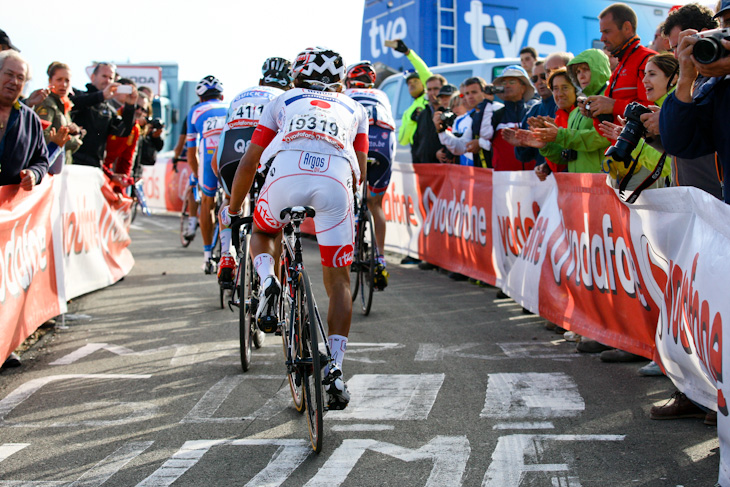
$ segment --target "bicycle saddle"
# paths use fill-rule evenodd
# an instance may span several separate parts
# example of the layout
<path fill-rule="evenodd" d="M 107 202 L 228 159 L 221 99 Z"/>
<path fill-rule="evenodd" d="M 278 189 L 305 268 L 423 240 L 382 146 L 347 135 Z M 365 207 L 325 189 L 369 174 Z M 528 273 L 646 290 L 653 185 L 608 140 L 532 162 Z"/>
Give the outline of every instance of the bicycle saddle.
<path fill-rule="evenodd" d="M 308 217 L 314 217 L 316 213 L 314 208 L 310 206 L 296 206 L 292 207 L 288 207 L 283 209 L 280 214 L 280 219 L 283 220 L 288 216 L 290 216 L 292 220 L 296 220 L 301 221 Z"/>

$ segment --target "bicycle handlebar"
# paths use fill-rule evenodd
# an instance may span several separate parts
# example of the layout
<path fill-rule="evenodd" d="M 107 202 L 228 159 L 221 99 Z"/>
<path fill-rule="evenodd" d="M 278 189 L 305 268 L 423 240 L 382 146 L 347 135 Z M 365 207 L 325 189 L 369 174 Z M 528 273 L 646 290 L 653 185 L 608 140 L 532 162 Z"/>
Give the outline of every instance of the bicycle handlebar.
<path fill-rule="evenodd" d="M 230 227 L 232 234 L 232 242 L 235 249 L 239 249 L 240 245 L 239 229 L 242 225 L 249 224 L 253 222 L 253 216 L 249 215 L 249 216 L 238 218 L 230 223 Z"/>

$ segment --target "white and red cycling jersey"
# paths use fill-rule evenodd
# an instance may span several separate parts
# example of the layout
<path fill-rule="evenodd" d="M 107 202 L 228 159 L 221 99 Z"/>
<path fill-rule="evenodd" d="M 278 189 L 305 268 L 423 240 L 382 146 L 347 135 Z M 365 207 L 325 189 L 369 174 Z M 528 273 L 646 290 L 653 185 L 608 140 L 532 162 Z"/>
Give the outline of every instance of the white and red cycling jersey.
<path fill-rule="evenodd" d="M 296 88 L 286 92 L 270 102 L 264 109 L 251 142 L 266 148 L 260 159 L 265 162 L 270 160 L 281 151 L 307 151 L 342 157 L 348 161 L 358 181 L 361 177 L 359 166 L 355 152 L 368 152 L 368 116 L 362 105 L 343 94 L 339 93 Z"/>
<path fill-rule="evenodd" d="M 270 235 L 278 232 L 286 223 L 280 219 L 280 212 L 285 207 L 299 205 L 313 206 L 317 212 L 314 221 L 322 264 L 329 267 L 344 267 L 352 263 L 354 235 L 353 196 L 353 175 L 358 181 L 361 177 L 356 152 L 368 153 L 368 116 L 362 105 L 343 94 L 302 89 L 297 88 L 280 95 L 265 106 L 251 142 L 265 148 L 260 160 L 264 164 L 271 162 L 267 177 L 258 199 L 254 219 L 256 226 Z"/>
<path fill-rule="evenodd" d="M 369 124 L 388 130 L 395 131 L 396 125 L 392 113 L 390 102 L 386 94 L 382 91 L 377 89 L 357 88 L 349 88 L 344 93 L 364 106 L 367 112 L 369 120 Z"/>

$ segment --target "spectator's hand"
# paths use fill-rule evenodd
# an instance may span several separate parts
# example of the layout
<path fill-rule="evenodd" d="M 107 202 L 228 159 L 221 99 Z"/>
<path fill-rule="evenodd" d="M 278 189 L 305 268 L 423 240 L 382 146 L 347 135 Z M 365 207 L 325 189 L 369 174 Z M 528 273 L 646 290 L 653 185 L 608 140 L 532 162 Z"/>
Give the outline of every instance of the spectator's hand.
<path fill-rule="evenodd" d="M 541 115 L 537 117 L 540 119 L 540 120 L 542 124 L 542 128 L 546 128 L 549 125 L 555 125 L 555 118 L 548 116 L 543 116 Z"/>
<path fill-rule="evenodd" d="M 138 98 L 138 91 L 136 87 L 132 86 L 132 93 L 126 96 L 125 103 L 131 105 L 136 105 Z"/>
<path fill-rule="evenodd" d="M 156 129 L 151 132 L 151 136 L 155 138 L 160 138 L 162 133 L 163 129 Z"/>
<path fill-rule="evenodd" d="M 707 77 L 720 77 L 730 74 L 730 58 L 726 56 L 710 64 L 702 64 L 696 61 L 693 56 L 693 62 L 700 75 Z M 730 41 L 723 39 L 721 42 L 722 46 L 726 51 L 730 51 Z"/>
<path fill-rule="evenodd" d="M 537 128 L 541 128 L 545 126 L 539 117 L 530 117 L 527 121 L 529 129 L 531 130 Z"/>
<path fill-rule="evenodd" d="M 25 103 L 27 106 L 32 108 L 41 103 L 49 96 L 50 92 L 49 88 L 43 88 L 35 90 L 31 93 L 25 101 Z"/>
<path fill-rule="evenodd" d="M 396 44 L 393 48 L 394 50 L 403 54 L 406 55 L 409 53 L 409 49 L 403 41 L 402 39 L 397 39 L 390 42 L 395 42 Z"/>
<path fill-rule="evenodd" d="M 437 159 L 440 163 L 449 163 L 450 159 L 443 148 L 442 148 L 437 151 L 436 155 Z"/>
<path fill-rule="evenodd" d="M 544 148 L 547 144 L 547 142 L 543 140 L 541 135 L 535 131 L 529 131 L 528 134 L 522 135 L 520 138 L 523 145 L 535 148 L 540 149 Z M 538 130 L 545 130 L 543 129 L 535 129 Z M 528 135 L 530 136 L 524 136 Z"/>
<path fill-rule="evenodd" d="M 20 171 L 21 182 L 20 183 L 20 187 L 24 190 L 30 191 L 36 183 L 36 178 L 35 174 L 32 170 L 24 169 Z"/>
<path fill-rule="evenodd" d="M 548 175 L 549 175 L 553 172 L 552 171 L 548 165 L 547 163 L 542 163 L 544 164 L 537 165 L 534 170 L 536 175 L 540 181 L 545 181 Z"/>
<path fill-rule="evenodd" d="M 576 104 L 579 109 L 581 114 L 586 117 L 591 117 L 591 115 L 585 108 L 586 103 L 587 101 L 587 97 L 581 96 L 576 99 Z"/>
<path fill-rule="evenodd" d="M 556 141 L 557 136 L 559 127 L 552 123 L 546 122 L 545 124 L 545 128 L 539 128 L 534 130 L 534 137 L 543 142 L 547 143 Z"/>
<path fill-rule="evenodd" d="M 606 138 L 612 141 L 616 141 L 621 132 L 623 127 L 620 125 L 605 121 L 602 121 L 598 127 L 601 134 Z"/>
<path fill-rule="evenodd" d="M 49 132 L 49 140 L 55 144 L 60 147 L 64 147 L 67 142 L 71 139 L 70 130 L 68 126 L 61 126 L 57 132 L 55 128 L 51 128 Z"/>
<path fill-rule="evenodd" d="M 118 87 L 120 86 L 119 83 L 112 83 L 106 87 L 103 91 L 103 96 L 105 100 L 108 100 L 112 98 L 115 94 Z"/>
<path fill-rule="evenodd" d="M 480 149 L 479 143 L 479 139 L 474 139 L 467 142 L 466 146 L 466 150 L 469 152 L 474 153 L 478 153 Z"/>
<path fill-rule="evenodd" d="M 590 105 L 590 116 L 594 117 L 601 114 L 607 114 L 612 115 L 615 103 L 614 99 L 601 95 L 594 95 L 587 98 Z"/>
<path fill-rule="evenodd" d="M 441 113 L 443 112 L 436 112 L 433 117 L 433 122 L 435 126 L 437 132 L 441 132 L 442 130 L 442 126 L 443 124 L 441 120 Z"/>
<path fill-rule="evenodd" d="M 656 106 L 650 106 L 648 107 L 653 113 L 643 114 L 641 115 L 640 119 L 649 134 L 655 136 L 660 134 L 659 127 L 660 107 Z"/>
<path fill-rule="evenodd" d="M 505 141 L 514 146 L 520 146 L 520 142 L 517 137 L 517 130 L 510 128 L 506 128 L 502 130 L 502 136 Z"/>

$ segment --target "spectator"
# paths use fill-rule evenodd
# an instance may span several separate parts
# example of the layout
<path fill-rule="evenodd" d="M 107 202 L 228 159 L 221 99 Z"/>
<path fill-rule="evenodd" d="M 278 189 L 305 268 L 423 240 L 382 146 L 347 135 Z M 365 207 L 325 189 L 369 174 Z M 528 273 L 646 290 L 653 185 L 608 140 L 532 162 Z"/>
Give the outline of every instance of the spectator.
<path fill-rule="evenodd" d="M 536 141 L 534 145 L 540 147 L 541 154 L 554 163 L 567 165 L 569 172 L 584 173 L 600 173 L 604 152 L 610 143 L 596 131 L 593 120 L 576 109 L 569 114 L 566 128 L 560 128 L 549 122 L 542 127 L 535 125 L 533 129 Z M 602 93 L 610 76 L 608 57 L 599 49 L 587 49 L 568 63 L 567 71 L 574 85 L 579 86 L 583 94 L 591 96 Z M 523 136 L 520 140 L 528 140 Z"/>
<path fill-rule="evenodd" d="M 52 138 L 51 131 L 56 135 L 61 127 L 68 127 L 68 132 L 71 137 L 65 145 L 65 164 L 72 164 L 72 154 L 80 148 L 84 132 L 75 124 L 70 122 L 70 113 L 72 104 L 68 97 L 71 74 L 68 65 L 58 62 L 53 62 L 47 69 L 49 80 L 50 94 L 40 105 L 36 106 L 35 111 L 41 119 L 51 122 L 49 127 L 43 131 L 46 143 Z"/>
<path fill-rule="evenodd" d="M 465 80 L 462 85 L 464 107 L 468 110 L 465 115 L 456 119 L 452 131 L 447 131 L 439 118 L 434 117 L 434 121 L 441 143 L 452 153 L 460 156 L 460 164 L 469 166 L 488 167 L 484 161 L 483 154 L 479 154 L 475 159 L 474 152 L 482 152 L 479 145 L 480 133 L 483 126 L 486 131 L 480 135 L 486 140 L 491 138 L 493 131 L 491 123 L 491 115 L 493 106 L 490 100 L 486 99 L 485 89 L 488 85 L 481 77 L 472 77 Z M 486 118 L 482 113 L 486 109 L 489 114 Z M 479 114 L 478 120 L 474 119 Z M 491 155 L 488 160 L 491 162 Z"/>
<path fill-rule="evenodd" d="M 443 86 L 447 84 L 446 79 L 441 75 L 436 74 L 429 77 L 426 83 L 426 87 L 428 104 L 420 112 L 418 116 L 416 130 L 413 136 L 412 145 L 413 163 L 434 163 L 438 162 L 443 163 L 449 162 L 443 146 L 440 141 L 435 127 L 431 122 L 436 111 L 440 106 L 438 95 Z"/>
<path fill-rule="evenodd" d="M 109 135 L 106 144 L 106 154 L 103 166 L 104 172 L 120 187 L 126 187 L 130 183 L 129 179 L 131 175 L 140 136 L 140 128 L 139 119 L 142 118 L 146 120 L 148 107 L 146 96 L 138 96 L 135 108 L 135 123 L 130 133 L 126 136 L 122 137 L 114 135 Z M 127 95 L 121 94 L 116 94 L 114 98 L 120 107 L 118 110 L 122 111 Z M 122 86 L 135 86 L 134 82 L 126 78 L 122 78 L 117 82 Z"/>
<path fill-rule="evenodd" d="M 413 144 L 413 140 L 416 129 L 418 115 L 428 104 L 425 94 L 424 87 L 432 74 L 428 67 L 423 61 L 414 51 L 410 50 L 402 40 L 399 39 L 394 41 L 398 44 L 393 49 L 405 55 L 414 67 L 416 72 L 406 72 L 405 75 L 407 84 L 410 95 L 414 100 L 408 109 L 403 113 L 401 126 L 399 127 L 398 139 L 399 144 L 404 145 Z M 415 152 L 413 145 L 411 151 L 412 158 L 414 162 L 416 161 Z"/>
<path fill-rule="evenodd" d="M 494 171 L 527 170 L 532 170 L 535 165 L 534 161 L 528 162 L 523 162 L 516 158 L 514 147 L 502 136 L 503 130 L 507 128 L 518 129 L 528 111 L 535 102 L 533 98 L 535 91 L 525 70 L 520 66 L 512 65 L 505 68 L 500 76 L 493 81 L 495 86 L 504 86 L 504 92 L 500 96 L 505 105 L 494 111 L 491 122 L 494 129 L 494 133 L 491 139 L 492 159 Z"/>
<path fill-rule="evenodd" d="M 29 65 L 17 51 L 10 49 L 0 52 L 0 169 L 0 185 L 20 184 L 21 189 L 30 190 L 41 181 L 48 170 L 48 154 L 40 120 L 32 110 L 19 102 L 20 97 L 26 82 L 31 79 Z"/>
<path fill-rule="evenodd" d="M 528 46 L 521 49 L 519 53 L 520 63 L 524 70 L 527 72 L 528 76 L 533 76 L 532 70 L 538 58 L 536 49 Z"/>
<path fill-rule="evenodd" d="M 671 162 L 671 186 L 691 186 L 699 188 L 711 194 L 719 199 L 723 199 L 722 192 L 722 186 L 719 179 L 714 151 L 698 158 L 690 159 L 673 156 Z M 694 29 L 698 31 L 710 30 L 718 27 L 717 21 L 713 16 L 713 11 L 706 7 L 698 4 L 688 4 L 671 12 L 663 24 L 663 34 L 668 39 L 671 51 L 677 54 L 675 50 L 678 42 L 680 32 L 687 29 Z M 655 135 L 658 135 L 659 113 L 655 113 L 648 117 L 642 117 L 648 130 Z M 694 84 L 695 91 L 709 79 L 699 75 Z"/>
<path fill-rule="evenodd" d="M 631 154 L 631 160 L 637 163 L 628 167 L 622 162 L 614 161 L 608 157 L 607 162 L 610 167 L 610 173 L 615 182 L 615 187 L 619 187 L 624 191 L 633 191 L 638 188 L 635 197 L 644 189 L 655 187 L 662 187 L 668 185 L 661 179 L 670 177 L 671 168 L 669 163 L 665 163 L 666 154 L 649 145 L 643 137 Z M 678 72 L 678 62 L 670 52 L 652 56 L 647 63 L 643 82 L 645 86 L 648 100 L 661 107 L 668 94 L 674 91 Z M 615 142 L 623 129 L 623 125 L 616 125 L 609 122 L 603 122 L 601 127 L 606 137 Z M 660 163 L 662 166 L 661 173 L 654 177 L 654 171 Z M 630 167 L 636 168 L 632 173 Z M 629 202 L 633 202 L 630 197 Z"/>
<path fill-rule="evenodd" d="M 692 36 L 697 30 L 690 29 L 682 32 L 679 36 L 679 43 L 676 52 L 680 67 L 678 83 L 675 92 L 668 96 L 660 112 L 660 131 L 664 147 L 669 154 L 684 158 L 695 158 L 716 152 L 724 174 L 730 174 L 730 138 L 727 133 L 726 119 L 730 109 L 730 80 L 726 79 L 730 71 L 730 57 L 723 57 L 711 64 L 700 64 L 692 56 L 694 46 L 698 39 Z M 721 19 L 721 27 L 725 28 L 730 27 L 730 0 L 723 0 L 720 9 L 715 17 Z M 693 91 L 694 84 L 699 75 L 712 78 Z M 723 182 L 725 203 L 730 203 L 730 195 Z M 730 50 L 730 41 L 722 40 L 722 47 L 726 50 Z"/>
<path fill-rule="evenodd" d="M 562 52 L 551 53 L 544 61 L 544 66 L 548 80 L 551 73 L 556 70 L 566 66 L 574 57 L 572 53 Z"/>
<path fill-rule="evenodd" d="M 71 114 L 73 121 L 88 132 L 84 138 L 84 143 L 74 155 L 74 164 L 102 167 L 108 135 L 127 137 L 131 132 L 134 125 L 134 118 L 137 95 L 136 88 L 122 99 L 124 105 L 121 117 L 115 111 L 109 101 L 115 94 L 120 84 L 113 82 L 116 68 L 113 64 L 105 63 L 99 63 L 95 67 L 91 77 L 91 83 L 86 85 L 88 91 L 84 92 L 76 91 L 76 95 L 70 97 L 74 105 Z"/>
<path fill-rule="evenodd" d="M 137 159 L 135 163 L 135 169 L 134 174 L 136 179 L 140 174 L 142 165 L 154 165 L 158 152 L 162 150 L 164 146 L 164 140 L 162 136 L 164 125 L 159 119 L 152 119 L 151 102 L 150 98 L 140 90 L 140 98 L 138 105 L 147 106 L 146 111 L 138 113 L 137 123 L 140 127 L 140 141 Z M 140 100 L 145 97 L 144 102 Z"/>
<path fill-rule="evenodd" d="M 609 81 L 609 86 L 604 95 L 594 95 L 589 97 L 591 116 L 595 117 L 602 114 L 617 116 L 623 116 L 626 106 L 631 102 L 636 101 L 645 106 L 649 104 L 642 81 L 646 62 L 656 52 L 641 45 L 641 40 L 636 34 L 637 18 L 635 13 L 628 5 L 621 3 L 614 3 L 602 11 L 599 16 L 599 26 L 601 34 L 601 40 L 612 55 L 619 60 L 619 64 L 613 72 Z"/>
<path fill-rule="evenodd" d="M 9 37 L 4 30 L 0 30 L 0 52 L 11 49 L 20 52 L 20 49 L 13 45 Z"/>
<path fill-rule="evenodd" d="M 656 51 L 657 53 L 661 53 L 670 51 L 670 44 L 668 38 L 663 33 L 664 21 L 657 26 L 652 43 L 648 47 L 652 50 Z"/>
<path fill-rule="evenodd" d="M 539 61 L 534 64 L 531 80 L 540 98 L 538 102 L 532 106 L 523 119 L 520 128 L 524 130 L 529 130 L 528 120 L 540 116 L 554 118 L 557 110 L 556 102 L 554 98 L 551 90 L 548 86 L 547 79 L 548 78 L 543 61 Z M 515 155 L 519 161 L 530 163 L 531 162 L 538 166 L 546 163 L 545 159 L 536 148 L 521 145 L 520 141 L 516 138 L 517 132 L 515 129 L 505 129 L 503 135 L 506 141 L 515 146 Z M 555 165 L 550 167 L 552 172 L 563 170 L 565 166 L 559 166 Z"/>
<path fill-rule="evenodd" d="M 24 99 L 21 96 L 21 102 L 32 108 L 43 102 L 50 92 L 47 88 L 41 88 L 32 92 L 30 96 Z M 7 50 L 14 50 L 20 53 L 20 49 L 13 45 L 8 36 L 4 30 L 0 30 L 0 52 Z"/>

